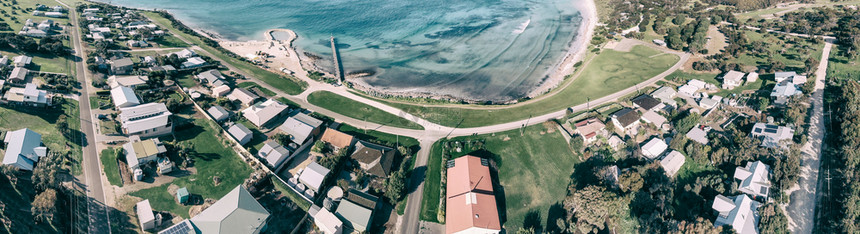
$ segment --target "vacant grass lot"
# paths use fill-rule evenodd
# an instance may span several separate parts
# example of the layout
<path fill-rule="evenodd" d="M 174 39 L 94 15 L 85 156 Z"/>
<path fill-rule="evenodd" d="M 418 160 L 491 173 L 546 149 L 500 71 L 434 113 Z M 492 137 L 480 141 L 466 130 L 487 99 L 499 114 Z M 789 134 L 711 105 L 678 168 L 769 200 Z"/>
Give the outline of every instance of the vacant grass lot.
<path fill-rule="evenodd" d="M 360 120 L 364 120 L 389 126 L 413 129 L 423 129 L 423 127 L 413 122 L 398 116 L 388 113 L 366 104 L 358 102 L 336 94 L 326 91 L 318 91 L 308 95 L 308 102 L 314 105 L 342 114 L 346 116 Z"/>
<path fill-rule="evenodd" d="M 476 127 L 504 123 L 523 119 L 560 110 L 586 102 L 588 98 L 594 99 L 614 93 L 634 85 L 655 76 L 671 67 L 679 60 L 678 56 L 670 54 L 662 54 L 658 51 L 644 46 L 636 46 L 629 52 L 622 52 L 611 50 L 606 50 L 597 55 L 578 77 L 574 78 L 567 87 L 554 92 L 550 96 L 538 101 L 522 103 L 503 109 L 468 109 L 457 107 L 426 107 L 418 105 L 388 102 L 384 100 L 380 101 L 430 121 L 447 126 L 470 127 Z"/>
<path fill-rule="evenodd" d="M 824 43 L 814 44 L 808 41 L 804 38 L 796 38 L 796 43 L 788 43 L 783 39 L 784 35 L 771 33 L 764 34 L 751 30 L 743 31 L 750 43 L 757 41 L 761 41 L 767 46 L 766 50 L 770 51 L 770 55 L 764 56 L 756 56 L 749 53 L 745 53 L 737 58 L 729 60 L 729 62 L 750 66 L 754 66 L 767 68 L 772 65 L 767 59 L 781 62 L 786 65 L 786 70 L 802 72 L 805 66 L 804 62 L 809 57 L 820 59 Z"/>
<path fill-rule="evenodd" d="M 117 160 L 117 156 L 115 148 L 107 148 L 102 151 L 100 155 L 100 160 L 103 165 L 103 169 L 106 176 L 111 185 L 122 187 L 123 184 L 120 175 Z"/>
<path fill-rule="evenodd" d="M 195 126 L 189 129 L 178 131 L 174 134 L 180 142 L 191 142 L 193 146 L 194 169 L 198 170 L 196 174 L 178 178 L 171 183 L 181 187 L 187 187 L 191 195 L 199 195 L 205 198 L 219 199 L 250 176 L 251 168 L 229 147 L 224 145 L 219 133 L 213 124 L 206 119 L 200 118 L 194 120 Z M 190 207 L 178 204 L 173 196 L 168 192 L 167 188 L 170 184 L 141 190 L 130 193 L 130 195 L 150 200 L 153 210 L 168 211 L 185 218 L 189 218 L 188 211 Z M 220 178 L 220 182 L 217 186 L 212 179 L 216 177 Z"/>
<path fill-rule="evenodd" d="M 287 77 L 265 70 L 254 65 L 231 57 L 208 45 L 198 38 L 180 31 L 172 26 L 171 22 L 157 13 L 153 12 L 143 12 L 141 13 L 153 20 L 157 24 L 170 31 L 175 37 L 182 38 L 196 45 L 224 61 L 250 75 L 290 95 L 296 95 L 301 93 L 308 84 L 293 77 Z"/>
<path fill-rule="evenodd" d="M 487 135 L 482 135 L 471 137 L 459 137 L 451 140 L 471 140 L 484 139 L 486 150 L 498 158 L 498 179 L 503 190 L 496 190 L 497 198 L 504 198 L 504 208 L 500 207 L 501 217 L 505 217 L 503 224 L 507 230 L 516 230 L 524 224 L 526 216 L 536 214 L 541 219 L 539 225 L 544 227 L 547 222 L 554 223 L 557 217 L 547 217 L 551 206 L 561 203 L 567 194 L 567 189 L 575 164 L 579 161 L 555 127 L 548 128 L 542 124 L 525 128 L 524 136 L 520 136 L 520 130 L 515 130 Z M 435 221 L 436 214 L 435 209 L 438 205 L 439 197 L 439 183 L 442 151 L 440 144 L 434 144 L 425 181 L 424 200 L 422 206 L 421 219 Z M 453 159 L 469 152 L 454 153 Z"/>
<path fill-rule="evenodd" d="M 834 78 L 853 77 L 857 78 L 860 73 L 860 66 L 857 65 L 860 64 L 860 58 L 853 59 L 853 60 L 845 56 L 841 46 L 834 45 L 830 55 L 829 60 L 827 74 L 827 78 Z"/>
<path fill-rule="evenodd" d="M 65 103 L 52 109 L 47 109 L 27 107 L 11 109 L 7 107 L 0 106 L 0 131 L 12 131 L 24 128 L 28 128 L 42 135 L 42 142 L 52 151 L 63 151 L 67 150 L 71 153 L 74 160 L 71 164 L 73 174 L 78 175 L 81 171 L 80 163 L 82 159 L 80 126 L 79 115 L 78 102 L 71 99 L 64 99 Z M 70 131 L 63 135 L 55 126 L 56 122 L 61 115 L 66 115 Z"/>

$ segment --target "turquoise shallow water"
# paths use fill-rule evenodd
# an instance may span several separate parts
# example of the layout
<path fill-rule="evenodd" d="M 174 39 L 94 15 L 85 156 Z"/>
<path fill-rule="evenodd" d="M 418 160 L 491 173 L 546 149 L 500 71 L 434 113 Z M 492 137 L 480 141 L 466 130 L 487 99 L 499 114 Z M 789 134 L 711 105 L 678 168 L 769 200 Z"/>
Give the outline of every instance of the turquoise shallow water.
<path fill-rule="evenodd" d="M 370 70 L 376 72 L 376 76 L 366 81 L 373 86 L 394 91 L 429 91 L 463 98 L 500 101 L 517 99 L 537 87 L 552 67 L 564 56 L 579 27 L 581 19 L 571 0 L 354 0 L 257 0 L 239 1 L 215 0 L 112 0 L 112 4 L 149 9 L 166 9 L 191 26 L 215 32 L 228 39 L 240 40 L 261 39 L 263 31 L 274 28 L 290 28 L 300 36 L 295 45 L 300 49 L 327 58 L 318 64 L 323 68 L 331 67 L 329 36 L 337 37 L 345 72 Z"/>

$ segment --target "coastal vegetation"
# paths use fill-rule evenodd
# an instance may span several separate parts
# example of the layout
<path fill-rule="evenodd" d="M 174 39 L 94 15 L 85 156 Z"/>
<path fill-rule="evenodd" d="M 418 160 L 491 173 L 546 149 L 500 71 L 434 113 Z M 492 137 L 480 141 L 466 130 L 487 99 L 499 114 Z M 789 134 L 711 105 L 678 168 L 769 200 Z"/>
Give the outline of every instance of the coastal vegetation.
<path fill-rule="evenodd" d="M 655 76 L 665 71 L 674 65 L 680 58 L 676 55 L 668 54 L 643 46 L 634 46 L 630 52 L 626 52 L 611 50 L 604 50 L 585 65 L 584 69 L 572 78 L 567 80 L 555 91 L 549 93 L 537 100 L 529 101 L 509 106 L 452 105 L 429 106 L 410 104 L 377 99 L 377 101 L 387 104 L 432 122 L 446 126 L 463 128 L 485 126 L 504 123 L 528 118 L 561 110 L 584 103 L 590 99 L 596 99 L 626 89 Z"/>
<path fill-rule="evenodd" d="M 308 95 L 308 101 L 312 104 L 358 120 L 362 120 L 370 122 L 382 124 L 388 126 L 412 129 L 423 129 L 423 127 L 414 122 L 406 119 L 378 109 L 369 105 L 355 101 L 345 97 L 326 91 L 318 91 Z"/>

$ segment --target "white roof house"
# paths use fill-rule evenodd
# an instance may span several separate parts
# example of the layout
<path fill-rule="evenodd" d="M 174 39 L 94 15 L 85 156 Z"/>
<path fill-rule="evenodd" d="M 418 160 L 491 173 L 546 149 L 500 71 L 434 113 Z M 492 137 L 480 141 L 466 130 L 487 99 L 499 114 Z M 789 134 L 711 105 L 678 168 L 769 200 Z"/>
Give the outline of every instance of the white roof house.
<path fill-rule="evenodd" d="M 8 80 L 12 82 L 23 82 L 25 81 L 28 74 L 29 74 L 29 70 L 25 68 L 21 67 L 15 67 L 10 73 Z"/>
<path fill-rule="evenodd" d="M 170 117 L 172 114 L 163 103 L 148 103 L 126 108 L 120 108 L 120 121 L 126 134 L 132 135 L 151 136 L 156 136 L 171 133 L 172 131 L 172 126 L 170 121 Z"/>
<path fill-rule="evenodd" d="M 643 155 L 649 159 L 655 159 L 661 155 L 668 147 L 664 140 L 656 137 L 655 137 L 650 140 L 643 146 L 641 147 L 641 151 Z"/>
<path fill-rule="evenodd" d="M 314 220 L 314 224 L 325 234 L 341 234 L 343 230 L 343 222 L 339 219 L 332 213 L 324 208 L 319 207 L 314 205 L 309 211 Z"/>
<path fill-rule="evenodd" d="M 277 168 L 285 161 L 290 158 L 291 152 L 283 146 L 273 141 L 268 141 L 258 152 L 258 156 L 265 159 L 273 168 Z"/>
<path fill-rule="evenodd" d="M 218 97 L 222 97 L 229 93 L 232 89 L 230 86 L 226 85 L 221 85 L 219 86 L 213 87 L 211 88 L 212 96 L 218 98 Z"/>
<path fill-rule="evenodd" d="M 660 162 L 661 166 L 664 168 L 665 172 L 669 177 L 673 177 L 681 168 L 685 162 L 685 156 L 677 151 L 673 150 L 663 158 Z"/>
<path fill-rule="evenodd" d="M 128 87 L 122 86 L 114 88 L 110 91 L 113 102 L 116 108 L 122 108 L 135 106 L 141 104 L 140 100 L 139 100 L 134 92 L 134 90 Z"/>
<path fill-rule="evenodd" d="M 237 123 L 232 125 L 232 126 L 228 128 L 228 133 L 234 137 L 235 137 L 238 142 L 242 145 L 244 145 L 248 143 L 253 138 L 253 134 L 252 131 L 242 124 Z"/>
<path fill-rule="evenodd" d="M 206 71 L 205 71 L 198 74 L 196 76 L 201 83 L 206 83 L 212 85 L 213 87 L 223 85 L 225 77 L 221 74 L 221 72 L 215 69 L 211 69 Z"/>
<path fill-rule="evenodd" d="M 793 72 L 777 72 L 774 74 L 774 78 L 777 83 L 779 83 L 785 80 L 793 80 L 793 77 L 798 75 L 796 74 L 798 73 L 791 71 Z"/>
<path fill-rule="evenodd" d="M 4 99 L 11 101 L 35 105 L 50 105 L 51 100 L 47 91 L 43 90 L 37 89 L 35 84 L 31 83 L 27 83 L 24 88 L 20 88 L 16 87 L 10 88 L 5 94 Z"/>
<path fill-rule="evenodd" d="M 723 77 L 723 81 L 722 88 L 725 89 L 733 89 L 737 87 L 738 86 L 740 86 L 743 81 L 744 73 L 737 71 L 728 71 Z"/>
<path fill-rule="evenodd" d="M 653 110 L 649 110 L 642 115 L 642 120 L 648 123 L 652 123 L 659 128 L 661 126 L 667 121 L 667 119 Z"/>
<path fill-rule="evenodd" d="M 239 185 L 234 189 L 211 206 L 190 219 L 194 226 L 202 233 L 218 233 L 222 234 L 235 233 L 260 233 L 265 227 L 270 214 L 246 189 Z"/>
<path fill-rule="evenodd" d="M 147 230 L 152 229 L 156 227 L 156 218 L 151 207 L 149 200 L 144 200 L 137 203 L 136 206 L 137 215 L 140 222 L 140 226 L 142 230 Z"/>
<path fill-rule="evenodd" d="M 311 162 L 302 172 L 299 178 L 299 181 L 304 184 L 310 189 L 314 191 L 319 191 L 320 186 L 321 186 L 323 181 L 327 175 L 330 171 L 330 170 L 315 162 Z"/>
<path fill-rule="evenodd" d="M 267 100 L 267 101 L 253 105 L 249 107 L 242 111 L 244 117 L 257 126 L 261 127 L 268 123 L 275 118 L 279 116 L 288 109 L 288 106 L 281 103 L 272 99 Z"/>
<path fill-rule="evenodd" d="M 216 122 L 220 122 L 225 120 L 231 116 L 231 113 L 224 108 L 216 105 L 211 107 L 206 111 L 214 118 Z"/>
<path fill-rule="evenodd" d="M 183 49 L 183 50 L 169 54 L 171 55 L 175 54 L 176 55 L 180 58 L 189 58 L 197 55 L 194 51 L 187 49 Z"/>
<path fill-rule="evenodd" d="M 687 138 L 696 142 L 706 145 L 708 145 L 709 141 L 707 137 L 707 131 L 702 127 L 704 126 L 697 125 L 697 126 L 691 129 L 686 135 Z"/>
<path fill-rule="evenodd" d="M 751 72 L 747 74 L 746 78 L 746 82 L 750 83 L 752 82 L 756 82 L 758 80 L 759 76 L 760 75 L 756 72 Z"/>
<path fill-rule="evenodd" d="M 47 156 L 47 147 L 42 146 L 41 135 L 29 129 L 25 128 L 14 131 L 7 132 L 4 139 L 5 149 L 3 164 L 10 165 L 22 170 L 32 171 L 35 163 L 42 157 Z"/>
<path fill-rule="evenodd" d="M 257 95 L 245 89 L 241 88 L 236 88 L 226 97 L 231 100 L 236 100 L 240 101 L 243 105 L 247 105 L 250 106 L 255 100 L 259 98 Z"/>
<path fill-rule="evenodd" d="M 753 162 L 748 162 L 746 167 L 737 167 L 733 177 L 741 181 L 737 189 L 742 192 L 750 195 L 756 198 L 767 198 L 768 196 L 771 184 L 769 180 L 769 166 L 760 161 Z"/>
<path fill-rule="evenodd" d="M 791 96 L 803 94 L 800 90 L 798 90 L 796 85 L 790 82 L 781 82 L 776 84 L 771 92 L 770 96 L 775 98 L 774 104 L 785 104 Z"/>
<path fill-rule="evenodd" d="M 687 84 L 683 85 L 678 88 L 678 93 L 684 95 L 691 97 L 696 97 L 697 91 L 701 88 Z"/>
<path fill-rule="evenodd" d="M 109 76 L 107 82 L 111 88 L 115 88 L 120 86 L 124 86 L 134 88 L 141 85 L 146 84 L 148 80 L 149 80 L 147 76 L 140 76 L 136 75 L 126 76 L 114 76 Z"/>
<path fill-rule="evenodd" d="M 718 106 L 720 103 L 720 101 L 712 98 L 711 98 L 704 97 L 699 100 L 699 106 L 705 109 L 711 109 Z"/>
<path fill-rule="evenodd" d="M 674 106 L 677 104 L 675 100 L 674 99 L 677 93 L 672 87 L 664 86 L 652 92 L 650 95 L 668 105 Z"/>
<path fill-rule="evenodd" d="M 289 134 L 292 141 L 298 144 L 302 144 L 303 143 L 312 136 L 318 132 L 319 128 L 323 121 L 314 118 L 310 116 L 303 113 L 299 113 L 287 119 L 279 128 L 282 132 Z"/>
<path fill-rule="evenodd" d="M 740 195 L 733 197 L 726 197 L 722 195 L 716 195 L 712 208 L 718 212 L 718 216 L 714 222 L 715 226 L 719 227 L 727 225 L 731 225 L 734 230 L 739 234 L 758 234 L 758 224 L 760 217 L 757 212 L 757 209 L 760 205 L 760 203 L 751 199 L 746 195 Z"/>
<path fill-rule="evenodd" d="M 756 137 L 762 140 L 762 146 L 771 148 L 782 144 L 779 143 L 784 140 L 789 140 L 793 138 L 794 132 L 792 128 L 770 124 L 762 123 L 760 122 L 755 124 L 753 128 L 751 133 L 753 137 Z"/>
<path fill-rule="evenodd" d="M 31 63 L 33 58 L 29 56 L 23 55 L 18 55 L 20 56 L 13 57 L 13 65 L 16 67 L 22 67 L 27 66 Z"/>
<path fill-rule="evenodd" d="M 189 58 L 179 66 L 182 68 L 194 68 L 202 66 L 206 64 L 206 61 L 199 57 L 193 57 Z"/>
<path fill-rule="evenodd" d="M 695 87 L 699 89 L 703 89 L 706 88 L 707 84 L 707 83 L 701 80 L 696 79 L 692 79 L 687 82 L 687 85 L 690 85 Z"/>

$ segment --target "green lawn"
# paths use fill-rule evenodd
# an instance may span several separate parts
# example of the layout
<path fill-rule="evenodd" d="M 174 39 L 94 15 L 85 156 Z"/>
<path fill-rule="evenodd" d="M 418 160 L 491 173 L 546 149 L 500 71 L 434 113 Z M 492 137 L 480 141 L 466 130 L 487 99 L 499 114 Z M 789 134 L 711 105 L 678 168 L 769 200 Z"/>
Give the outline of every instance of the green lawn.
<path fill-rule="evenodd" d="M 442 150 L 441 142 L 437 142 L 433 144 L 429 158 L 426 167 L 426 173 L 421 204 L 420 217 L 421 220 L 443 223 L 445 220 L 438 220 L 437 216 L 440 200 L 441 167 L 443 150 Z"/>
<path fill-rule="evenodd" d="M 112 148 L 107 148 L 101 152 L 100 159 L 103 165 L 103 169 L 110 184 L 121 187 L 123 186 L 122 180 L 120 176 L 117 159 L 116 150 Z"/>
<path fill-rule="evenodd" d="M 507 217 L 503 224 L 507 230 L 516 230 L 524 224 L 525 217 L 530 213 L 537 213 L 540 218 L 540 226 L 548 222 L 554 224 L 557 217 L 547 217 L 551 206 L 562 203 L 567 194 L 567 190 L 575 164 L 579 161 L 555 127 L 548 128 L 543 125 L 535 125 L 525 129 L 524 136 L 520 136 L 520 130 L 515 130 L 487 135 L 454 138 L 453 140 L 472 140 L 483 139 L 486 150 L 493 154 L 498 166 L 498 179 L 504 191 L 496 191 L 497 198 L 504 197 L 505 208 L 499 207 L 502 215 Z M 422 203 L 422 219 L 428 220 L 428 213 L 435 219 L 435 209 L 439 196 L 439 183 L 441 164 L 441 144 L 436 143 L 432 149 L 424 190 L 425 199 Z M 464 151 L 460 153 L 453 153 L 453 159 L 469 152 Z"/>
<path fill-rule="evenodd" d="M 364 120 L 389 126 L 413 129 L 423 129 L 423 127 L 413 122 L 401 117 L 388 113 L 366 104 L 351 100 L 345 97 L 326 91 L 318 91 L 308 95 L 308 102 L 315 105 L 346 116 L 360 120 Z"/>
<path fill-rule="evenodd" d="M 177 78 L 177 83 L 182 87 L 193 87 L 198 85 L 197 81 L 196 80 L 193 75 L 189 74 Z"/>
<path fill-rule="evenodd" d="M 834 45 L 832 50 L 830 54 L 827 73 L 827 78 L 852 77 L 859 77 L 856 75 L 860 74 L 860 66 L 857 65 L 860 64 L 860 58 L 852 59 L 842 55 L 844 54 L 842 50 L 841 46 Z"/>
<path fill-rule="evenodd" d="M 117 125 L 117 122 L 116 122 L 112 120 L 100 120 L 99 122 L 100 132 L 103 134 L 107 134 L 107 135 L 111 134 L 115 134 L 120 132 Z"/>
<path fill-rule="evenodd" d="M 197 170 L 196 174 L 178 178 L 171 183 L 181 187 L 187 187 L 191 195 L 200 195 L 204 198 L 220 199 L 230 191 L 249 177 L 252 170 L 231 148 L 224 145 L 219 133 L 213 124 L 206 119 L 194 119 L 195 126 L 189 129 L 178 131 L 174 134 L 180 142 L 187 141 L 192 143 L 194 148 L 193 155 L 195 161 L 194 166 Z M 178 204 L 173 196 L 167 192 L 167 188 L 170 184 L 141 190 L 129 194 L 133 196 L 149 199 L 154 210 L 171 212 L 184 218 L 189 218 L 188 211 L 190 207 Z M 220 185 L 215 185 L 213 179 L 217 175 L 221 180 Z"/>
<path fill-rule="evenodd" d="M 377 131 L 369 130 L 366 131 L 346 124 L 340 124 L 337 130 L 354 136 L 362 140 L 372 140 L 388 142 L 394 143 L 398 143 L 408 148 L 411 147 L 416 147 L 420 144 L 416 139 L 409 137 L 396 135 Z M 415 149 L 414 152 L 418 152 Z"/>
<path fill-rule="evenodd" d="M 34 54 L 28 53 L 25 55 L 33 57 L 32 64 L 28 68 L 34 71 L 48 72 L 55 73 L 61 73 L 71 75 L 75 75 L 71 73 L 74 69 L 72 65 L 73 63 L 66 58 L 65 57 L 47 56 L 39 54 Z M 4 56 L 8 56 L 10 60 L 16 56 L 21 55 L 21 53 L 5 49 L 0 51 Z"/>
<path fill-rule="evenodd" d="M 451 107 L 426 107 L 419 105 L 388 102 L 384 100 L 378 100 L 430 121 L 447 126 L 470 127 L 486 126 L 524 119 L 560 110 L 586 102 L 587 98 L 596 99 L 622 90 L 655 76 L 671 67 L 679 60 L 678 56 L 670 54 L 662 54 L 658 51 L 644 46 L 635 46 L 631 52 L 622 52 L 611 50 L 606 50 L 597 55 L 579 76 L 572 80 L 570 85 L 563 89 L 551 93 L 555 94 L 538 101 L 523 103 L 503 109 L 466 109 L 455 106 Z"/>
<path fill-rule="evenodd" d="M 259 90 L 264 94 L 271 97 L 277 96 L 278 95 L 274 92 L 266 88 L 261 86 L 258 84 L 254 82 L 242 82 L 244 83 L 239 83 L 237 86 L 241 88 L 252 89 L 250 88 L 255 88 Z"/>
<path fill-rule="evenodd" d="M 251 123 L 247 119 L 243 118 L 238 121 L 238 123 L 242 124 L 252 131 L 253 137 L 246 145 L 248 148 L 250 153 L 255 154 L 261 149 L 265 142 L 268 138 L 265 134 L 261 132 L 257 126 Z"/>
<path fill-rule="evenodd" d="M 179 38 L 183 38 L 196 45 L 240 70 L 290 95 L 296 95 L 301 93 L 307 85 L 306 83 L 293 77 L 287 77 L 284 75 L 280 75 L 258 67 L 254 65 L 229 56 L 214 48 L 204 43 L 201 39 L 182 32 L 172 26 L 171 22 L 157 13 L 153 12 L 143 12 L 141 13 L 153 20 L 157 24 L 169 30 L 175 36 Z"/>
<path fill-rule="evenodd" d="M 759 41 L 764 42 L 770 52 L 770 56 L 756 56 L 749 53 L 745 53 L 737 58 L 728 60 L 732 63 L 736 63 L 748 66 L 769 67 L 771 64 L 768 59 L 781 62 L 786 65 L 786 70 L 792 70 L 801 71 L 805 67 L 804 63 L 809 56 L 820 60 L 823 47 L 823 43 L 814 44 L 803 38 L 797 38 L 797 44 L 787 43 L 776 34 L 771 33 L 767 34 L 763 34 L 752 30 L 744 30 L 743 32 L 751 43 L 755 41 Z M 806 46 L 809 49 L 801 49 Z"/>
<path fill-rule="evenodd" d="M 153 41 L 164 47 L 170 47 L 183 48 L 191 46 L 176 37 L 171 35 L 167 35 Z"/>
<path fill-rule="evenodd" d="M 65 103 L 52 109 L 31 108 L 11 109 L 4 107 L 0 107 L 0 131 L 12 131 L 24 128 L 28 128 L 42 135 L 42 141 L 51 151 L 61 151 L 68 150 L 72 155 L 74 162 L 71 163 L 72 174 L 76 175 L 80 174 L 81 170 L 80 164 L 82 159 L 80 126 L 79 115 L 78 102 L 71 99 L 65 99 Z M 61 115 L 66 115 L 68 124 L 70 129 L 68 133 L 64 135 L 56 128 L 55 124 Z"/>

